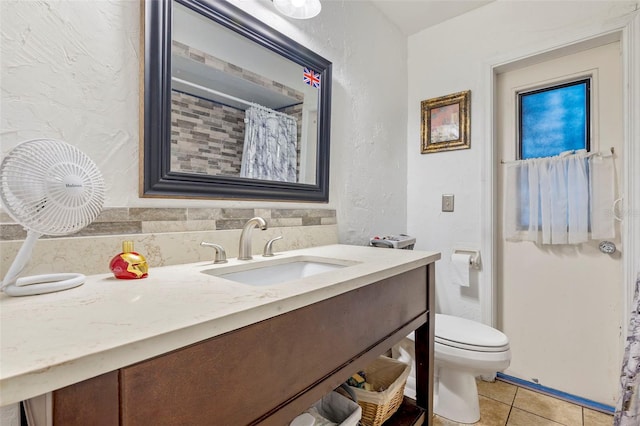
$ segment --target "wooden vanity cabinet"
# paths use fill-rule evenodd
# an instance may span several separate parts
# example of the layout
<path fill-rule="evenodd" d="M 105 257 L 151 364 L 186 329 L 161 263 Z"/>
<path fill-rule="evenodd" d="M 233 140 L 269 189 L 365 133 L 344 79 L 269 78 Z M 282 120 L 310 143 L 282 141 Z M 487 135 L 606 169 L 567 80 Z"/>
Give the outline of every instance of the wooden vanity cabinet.
<path fill-rule="evenodd" d="M 54 425 L 158 426 L 165 425 L 285 425 L 315 402 L 391 347 L 411 331 L 416 330 L 417 371 L 418 389 L 432 389 L 433 365 L 432 344 L 433 340 L 434 266 L 431 264 L 189 346 L 56 391 L 53 395 Z M 420 391 L 417 397 L 418 404 L 432 413 L 432 396 Z"/>

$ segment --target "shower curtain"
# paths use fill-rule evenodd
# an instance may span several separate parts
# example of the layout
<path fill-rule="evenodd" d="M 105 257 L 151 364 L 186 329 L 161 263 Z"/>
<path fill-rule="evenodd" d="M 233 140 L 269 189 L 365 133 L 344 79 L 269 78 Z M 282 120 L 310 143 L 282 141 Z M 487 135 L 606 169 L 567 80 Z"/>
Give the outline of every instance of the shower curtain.
<path fill-rule="evenodd" d="M 637 278 L 633 305 L 633 309 L 631 314 L 625 351 L 622 367 L 621 380 L 621 392 L 614 417 L 614 426 L 637 426 L 640 422 L 640 397 L 639 393 L 640 389 L 640 273 Z"/>
<path fill-rule="evenodd" d="M 257 106 L 252 106 L 245 111 L 245 136 L 241 167 L 241 177 L 286 182 L 296 182 L 297 152 L 297 127 L 295 118 L 288 115 Z"/>

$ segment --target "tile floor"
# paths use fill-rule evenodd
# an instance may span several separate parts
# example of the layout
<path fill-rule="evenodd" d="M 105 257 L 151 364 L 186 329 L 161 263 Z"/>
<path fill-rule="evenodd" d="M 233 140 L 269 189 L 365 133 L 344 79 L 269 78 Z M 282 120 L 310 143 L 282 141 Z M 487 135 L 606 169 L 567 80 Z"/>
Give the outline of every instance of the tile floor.
<path fill-rule="evenodd" d="M 478 381 L 478 389 L 480 401 L 481 420 L 474 425 L 481 426 L 575 426 L 611 426 L 613 422 L 613 416 L 596 411 L 501 381 L 497 380 L 492 383 Z M 457 426 L 457 423 L 435 416 L 434 421 L 435 426 Z"/>

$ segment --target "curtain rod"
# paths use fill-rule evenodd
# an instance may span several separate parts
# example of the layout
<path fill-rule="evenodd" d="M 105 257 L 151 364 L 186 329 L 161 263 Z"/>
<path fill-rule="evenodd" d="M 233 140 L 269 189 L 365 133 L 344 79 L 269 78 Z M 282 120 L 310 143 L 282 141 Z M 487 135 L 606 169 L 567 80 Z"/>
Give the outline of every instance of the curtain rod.
<path fill-rule="evenodd" d="M 244 104 L 250 107 L 255 107 L 270 112 L 281 115 L 288 118 L 294 118 L 290 115 L 253 102 L 252 102 L 221 92 L 175 77 L 172 77 L 172 81 L 179 83 L 184 84 L 193 88 L 199 89 L 214 95 L 220 96 L 230 100 Z"/>
<path fill-rule="evenodd" d="M 521 161 L 525 161 L 523 160 L 514 160 L 510 161 L 500 160 L 500 164 L 512 164 Z M 586 157 L 590 157 L 596 155 L 601 155 L 601 152 L 594 152 L 586 154 Z M 610 147 L 610 150 L 611 154 L 615 154 L 615 150 L 614 147 Z"/>
<path fill-rule="evenodd" d="M 221 96 L 230 100 L 242 103 L 249 106 L 253 106 L 252 102 L 223 93 L 194 83 L 176 77 L 172 77 L 172 81 L 190 86 L 190 87 L 202 90 L 214 95 Z"/>

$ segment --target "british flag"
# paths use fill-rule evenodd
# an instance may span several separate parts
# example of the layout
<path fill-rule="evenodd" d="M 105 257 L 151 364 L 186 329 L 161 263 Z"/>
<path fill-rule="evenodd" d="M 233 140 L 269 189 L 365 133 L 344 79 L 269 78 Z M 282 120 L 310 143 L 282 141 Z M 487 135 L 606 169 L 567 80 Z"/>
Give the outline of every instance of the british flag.
<path fill-rule="evenodd" d="M 320 79 L 321 77 L 319 73 L 317 73 L 309 68 L 305 67 L 304 69 L 303 76 L 303 82 L 315 88 L 320 88 Z"/>

